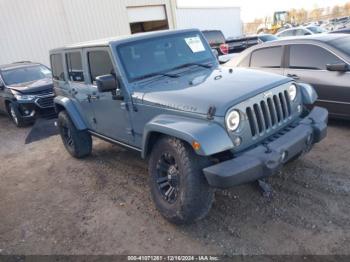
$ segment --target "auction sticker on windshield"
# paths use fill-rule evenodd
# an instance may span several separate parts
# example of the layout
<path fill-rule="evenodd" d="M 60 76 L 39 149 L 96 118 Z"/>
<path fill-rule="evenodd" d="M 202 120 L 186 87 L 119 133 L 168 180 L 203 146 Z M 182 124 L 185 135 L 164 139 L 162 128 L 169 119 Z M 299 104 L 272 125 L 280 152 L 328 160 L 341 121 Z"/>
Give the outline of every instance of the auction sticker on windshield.
<path fill-rule="evenodd" d="M 195 53 L 205 51 L 205 48 L 200 38 L 201 37 L 196 36 L 196 37 L 185 38 L 185 40 L 188 46 L 189 46 L 193 53 Z"/>

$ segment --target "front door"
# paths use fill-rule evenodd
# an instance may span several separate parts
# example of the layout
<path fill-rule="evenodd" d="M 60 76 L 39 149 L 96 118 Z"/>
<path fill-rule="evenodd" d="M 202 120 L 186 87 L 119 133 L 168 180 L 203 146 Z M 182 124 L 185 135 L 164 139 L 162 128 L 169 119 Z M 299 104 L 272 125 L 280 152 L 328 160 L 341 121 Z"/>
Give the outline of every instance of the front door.
<path fill-rule="evenodd" d="M 300 44 L 298 45 L 291 45 L 289 48 L 289 65 L 285 72 L 286 76 L 292 77 L 298 81 L 311 84 L 315 89 L 318 95 L 318 99 L 317 104 L 327 108 L 332 115 L 340 117 L 345 116 L 350 114 L 350 72 L 340 72 L 328 71 L 325 66 L 328 64 L 345 63 L 342 60 L 322 47 L 313 45 Z"/>
<path fill-rule="evenodd" d="M 119 100 L 114 100 L 111 92 L 98 92 L 95 80 L 99 76 L 110 74 L 116 75 L 116 71 L 111 58 L 111 55 L 108 48 L 98 48 L 96 49 L 88 49 L 84 51 L 84 55 L 87 57 L 90 86 L 92 90 L 89 100 L 94 112 L 95 131 L 99 134 L 118 141 L 126 143 L 130 143 L 132 138 L 131 125 L 129 119 L 128 112 L 123 101 Z"/>
<path fill-rule="evenodd" d="M 283 75 L 282 60 L 283 59 L 284 47 L 282 46 L 273 46 L 275 47 L 271 47 L 259 49 L 252 52 L 251 56 L 250 67 L 254 69 L 254 68 L 267 72 Z"/>

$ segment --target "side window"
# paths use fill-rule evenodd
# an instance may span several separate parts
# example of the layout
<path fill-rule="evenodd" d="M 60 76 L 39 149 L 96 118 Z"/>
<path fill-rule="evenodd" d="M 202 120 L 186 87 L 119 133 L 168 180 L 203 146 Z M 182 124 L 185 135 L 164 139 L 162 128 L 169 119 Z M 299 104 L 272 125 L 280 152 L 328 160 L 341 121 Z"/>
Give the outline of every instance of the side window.
<path fill-rule="evenodd" d="M 297 28 L 296 33 L 295 35 L 298 36 L 310 35 L 311 34 L 307 31 L 303 29 L 298 29 Z"/>
<path fill-rule="evenodd" d="M 61 81 L 65 81 L 64 70 L 62 58 L 62 54 L 54 54 L 50 56 L 53 79 L 56 80 Z"/>
<path fill-rule="evenodd" d="M 321 47 L 313 45 L 299 44 L 301 45 L 290 45 L 290 57 L 289 68 L 302 69 L 326 70 L 326 64 L 340 63 L 344 62 L 337 57 L 328 51 Z"/>
<path fill-rule="evenodd" d="M 257 50 L 252 53 L 250 65 L 253 67 L 274 68 L 280 68 L 281 66 L 283 52 L 283 48 L 280 46 L 277 47 L 265 48 Z"/>
<path fill-rule="evenodd" d="M 241 67 L 249 67 L 250 53 L 248 54 L 239 62 L 238 66 Z"/>
<path fill-rule="evenodd" d="M 278 35 L 281 37 L 295 36 L 294 35 L 295 30 L 288 30 L 286 31 L 285 31 Z"/>
<path fill-rule="evenodd" d="M 100 51 L 94 51 L 88 52 L 88 55 L 89 69 L 92 83 L 94 83 L 96 79 L 96 77 L 104 75 L 111 74 L 115 73 L 114 70 L 112 62 L 108 52 L 99 50 Z"/>
<path fill-rule="evenodd" d="M 66 54 L 67 68 L 68 73 L 69 81 L 78 82 L 82 82 L 84 81 L 84 77 L 82 63 L 82 57 L 80 52 L 72 52 Z"/>

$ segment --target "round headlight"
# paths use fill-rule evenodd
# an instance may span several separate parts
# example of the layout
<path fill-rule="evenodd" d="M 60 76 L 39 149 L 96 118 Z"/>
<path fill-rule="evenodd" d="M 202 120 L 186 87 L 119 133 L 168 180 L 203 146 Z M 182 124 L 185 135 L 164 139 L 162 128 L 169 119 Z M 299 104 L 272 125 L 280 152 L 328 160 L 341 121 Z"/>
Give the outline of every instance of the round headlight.
<path fill-rule="evenodd" d="M 297 88 L 295 84 L 293 84 L 289 86 L 288 90 L 287 90 L 291 101 L 294 101 L 297 95 Z"/>
<path fill-rule="evenodd" d="M 238 111 L 237 110 L 233 110 L 227 115 L 226 120 L 226 125 L 228 130 L 232 132 L 236 130 L 237 130 L 238 127 L 240 123 L 240 115 Z"/>

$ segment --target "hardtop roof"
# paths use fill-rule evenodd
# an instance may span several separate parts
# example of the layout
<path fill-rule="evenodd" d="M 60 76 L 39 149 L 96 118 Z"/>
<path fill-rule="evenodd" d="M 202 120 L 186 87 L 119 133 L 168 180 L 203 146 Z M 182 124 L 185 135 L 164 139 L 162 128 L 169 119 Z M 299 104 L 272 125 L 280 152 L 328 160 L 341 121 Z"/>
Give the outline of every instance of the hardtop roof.
<path fill-rule="evenodd" d="M 181 30 L 165 30 L 149 32 L 139 33 L 131 35 L 124 35 L 95 40 L 82 42 L 68 45 L 50 50 L 50 53 L 71 49 L 81 48 L 98 47 L 109 46 L 113 44 L 118 42 L 131 41 L 142 39 L 146 39 L 148 38 L 164 36 L 173 34 L 190 32 L 195 31 L 200 31 L 197 29 L 183 29 Z"/>

